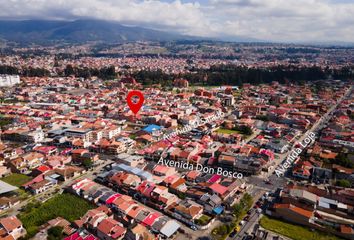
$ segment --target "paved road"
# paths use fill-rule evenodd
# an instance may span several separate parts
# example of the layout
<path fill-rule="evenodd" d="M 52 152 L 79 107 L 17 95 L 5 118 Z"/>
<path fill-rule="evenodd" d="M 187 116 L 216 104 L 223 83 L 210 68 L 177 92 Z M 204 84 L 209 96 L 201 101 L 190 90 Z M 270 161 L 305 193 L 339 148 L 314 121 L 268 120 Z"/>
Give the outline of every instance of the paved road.
<path fill-rule="evenodd" d="M 240 231 L 235 237 L 234 239 L 241 239 L 245 236 L 249 229 L 251 229 L 259 220 L 262 215 L 263 214 L 259 213 L 255 210 L 253 210 L 250 215 L 250 217 L 249 219 L 244 226 L 243 225 Z M 228 238 L 231 239 L 233 238 Z"/>

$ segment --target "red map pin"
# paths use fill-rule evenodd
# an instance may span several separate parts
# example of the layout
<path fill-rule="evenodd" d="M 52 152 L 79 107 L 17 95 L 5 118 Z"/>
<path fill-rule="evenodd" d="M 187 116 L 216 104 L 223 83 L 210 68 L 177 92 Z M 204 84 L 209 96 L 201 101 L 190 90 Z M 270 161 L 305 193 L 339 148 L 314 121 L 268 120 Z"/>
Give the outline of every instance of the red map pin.
<path fill-rule="evenodd" d="M 141 91 L 133 90 L 129 92 L 126 99 L 128 105 L 131 111 L 135 114 L 137 114 L 142 106 L 144 101 L 144 97 Z M 137 96 L 138 100 L 136 98 Z"/>

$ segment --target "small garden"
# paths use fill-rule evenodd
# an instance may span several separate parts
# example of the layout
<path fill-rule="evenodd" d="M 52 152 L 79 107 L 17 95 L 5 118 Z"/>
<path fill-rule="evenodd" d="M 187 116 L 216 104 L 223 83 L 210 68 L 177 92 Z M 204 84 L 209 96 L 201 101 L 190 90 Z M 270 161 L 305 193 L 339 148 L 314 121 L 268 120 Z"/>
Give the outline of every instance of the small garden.
<path fill-rule="evenodd" d="M 203 214 L 200 218 L 195 220 L 195 223 L 201 226 L 204 226 L 208 224 L 212 218 L 210 216 Z"/>

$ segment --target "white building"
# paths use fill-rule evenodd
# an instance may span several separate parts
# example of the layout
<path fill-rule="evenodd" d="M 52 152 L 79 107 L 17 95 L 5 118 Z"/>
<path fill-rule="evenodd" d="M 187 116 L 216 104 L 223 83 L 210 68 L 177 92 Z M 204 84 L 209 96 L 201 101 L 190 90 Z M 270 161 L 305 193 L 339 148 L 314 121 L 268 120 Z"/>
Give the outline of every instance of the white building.
<path fill-rule="evenodd" d="M 106 127 L 103 131 L 103 137 L 109 139 L 111 139 L 119 134 L 120 134 L 121 130 L 121 127 L 119 126 L 108 126 L 110 127 Z"/>
<path fill-rule="evenodd" d="M 16 84 L 19 84 L 20 83 L 20 79 L 19 75 L 0 75 L 0 87 L 7 87 L 12 86 Z"/>

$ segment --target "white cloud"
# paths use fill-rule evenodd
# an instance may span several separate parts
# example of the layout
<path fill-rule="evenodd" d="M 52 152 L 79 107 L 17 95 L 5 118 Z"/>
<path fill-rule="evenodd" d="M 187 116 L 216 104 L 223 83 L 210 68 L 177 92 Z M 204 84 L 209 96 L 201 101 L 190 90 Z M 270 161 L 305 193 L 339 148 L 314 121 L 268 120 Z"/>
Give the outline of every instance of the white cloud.
<path fill-rule="evenodd" d="M 210 2 L 213 7 L 213 14 L 219 15 L 226 14 L 225 21 L 226 24 L 220 29 L 221 32 L 235 35 L 239 34 L 262 39 L 280 41 L 354 41 L 354 29 L 343 30 L 353 25 L 354 17 L 351 12 L 354 12 L 354 3 L 350 4 L 343 4 L 320 0 L 218 0 L 211 0 Z"/>
<path fill-rule="evenodd" d="M 184 34 L 206 36 L 246 36 L 260 39 L 278 41 L 354 41 L 354 14 L 354 3 L 345 3 L 332 0 L 208 0 L 196 0 L 188 2 L 179 0 L 171 1 L 141 0 L 9 0 L 0 0 L 0 18 L 40 18 L 63 19 L 73 19 L 87 17 L 117 21 L 127 24 L 139 25 L 164 30 L 176 31 Z"/>

